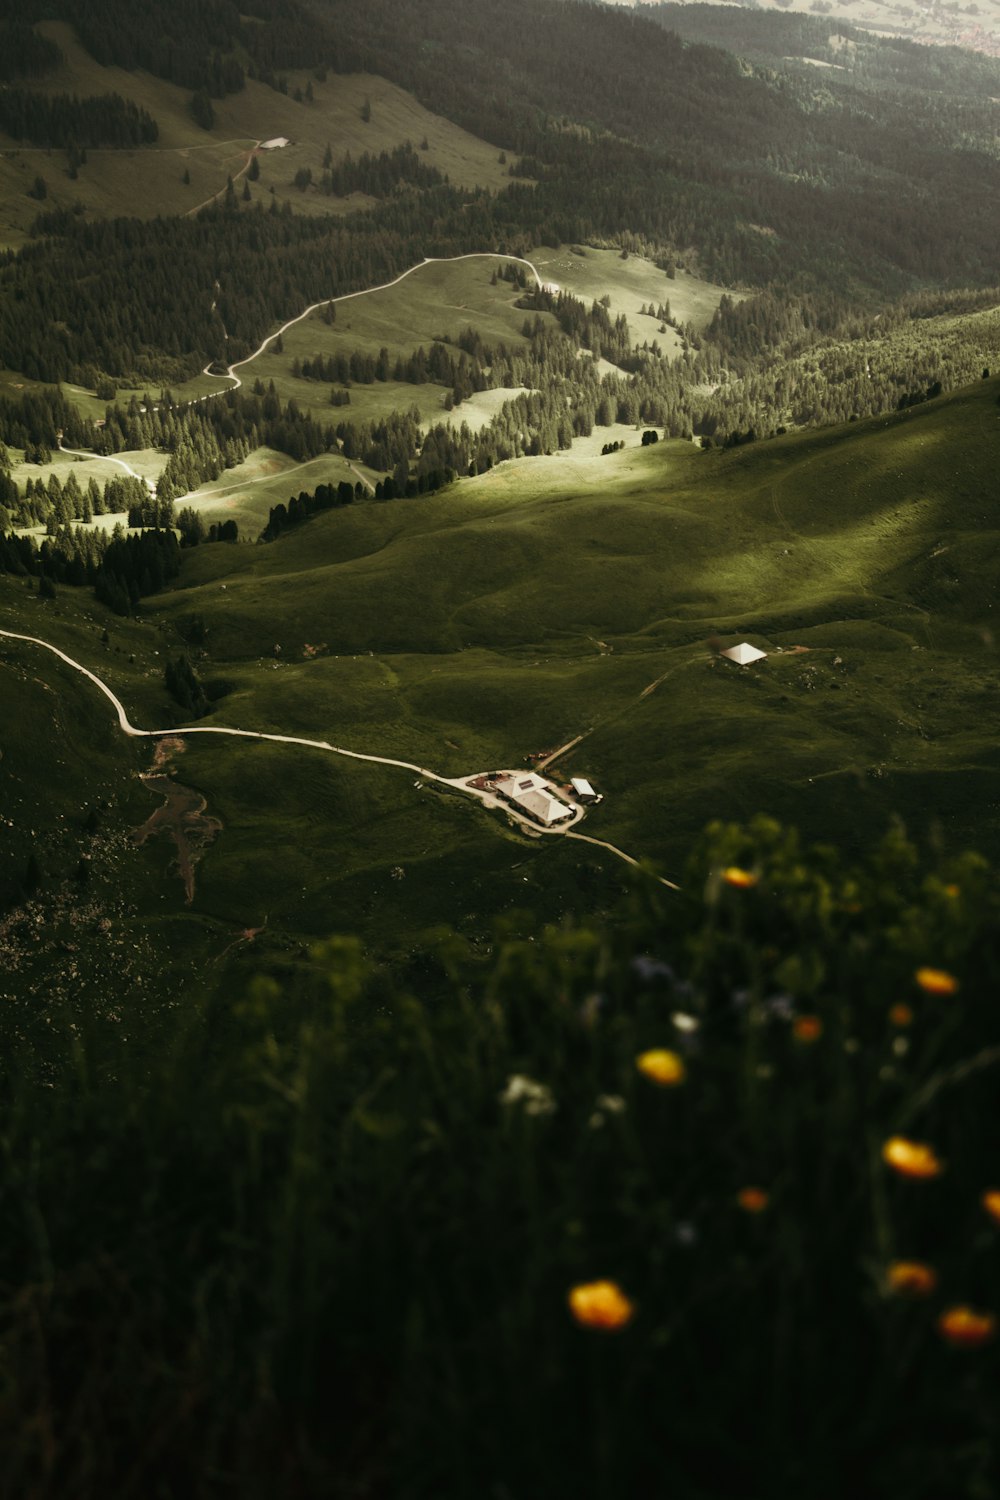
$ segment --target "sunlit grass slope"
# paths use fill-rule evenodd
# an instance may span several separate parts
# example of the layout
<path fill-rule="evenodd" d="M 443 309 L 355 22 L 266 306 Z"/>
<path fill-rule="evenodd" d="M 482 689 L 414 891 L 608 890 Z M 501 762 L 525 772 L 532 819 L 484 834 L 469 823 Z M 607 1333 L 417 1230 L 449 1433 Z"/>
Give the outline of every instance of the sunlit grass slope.
<path fill-rule="evenodd" d="M 142 726 L 185 722 L 162 688 L 164 656 L 186 649 L 214 698 L 206 723 L 297 735 L 403 760 L 448 775 L 512 764 L 584 737 L 555 764 L 554 775 L 588 775 L 606 796 L 583 827 L 679 879 L 696 833 L 711 818 L 771 813 L 848 848 L 865 849 L 898 813 L 918 840 L 994 851 L 1000 843 L 994 716 L 1000 682 L 992 621 L 997 579 L 994 491 L 1000 421 L 994 380 L 904 414 L 721 453 L 674 442 L 597 458 L 571 455 L 507 464 L 427 499 L 357 504 L 316 518 L 271 544 L 202 546 L 186 555 L 177 587 L 144 603 L 141 623 L 109 621 L 110 647 L 99 639 L 103 615 L 87 598 L 64 588 L 52 609 L 14 580 L 2 581 L 2 623 L 56 641 L 107 678 Z M 375 954 L 414 963 L 431 927 L 448 920 L 474 945 L 486 943 L 497 919 L 521 922 L 607 908 L 628 874 L 613 854 L 557 837 L 530 840 L 461 796 L 431 787 L 416 772 L 358 764 L 310 749 L 191 736 L 177 777 L 200 791 L 224 829 L 199 862 L 193 906 L 186 907 L 166 843 L 129 852 L 120 869 L 135 912 L 157 922 L 171 949 L 214 965 L 243 929 L 264 928 L 244 951 L 298 964 L 310 936 L 357 930 Z M 36 827 L 54 829 L 63 806 L 45 790 L 52 782 L 80 809 L 114 727 L 110 711 L 71 673 L 18 647 L 13 659 L 73 705 L 58 734 L 32 731 L 20 775 L 30 774 Z M 711 647 L 747 638 L 770 654 L 748 670 L 718 660 Z M 151 811 L 149 793 L 134 785 L 118 816 L 123 838 Z M 150 749 L 124 747 L 128 766 L 149 765 Z M 22 683 L 10 679 L 11 716 L 20 713 Z M 31 844 L 20 843 L 8 868 L 21 869 Z"/>
<path fill-rule="evenodd" d="M 672 443 L 594 459 L 568 457 L 509 464 L 430 499 L 361 505 L 316 519 L 270 546 L 199 550 L 186 561 L 180 587 L 157 603 L 157 615 L 176 626 L 196 616 L 207 626 L 211 660 L 235 685 L 216 720 L 321 736 L 351 748 L 397 755 L 448 773 L 505 763 L 586 735 L 559 768 L 595 777 L 607 795 L 587 829 L 675 867 L 693 831 L 712 816 L 774 811 L 819 834 L 861 844 L 897 810 L 924 836 L 939 824 L 944 839 L 995 844 L 997 757 L 989 719 L 999 681 L 992 627 L 996 520 L 990 503 L 1000 424 L 992 382 L 909 413 L 720 454 Z M 731 644 L 745 637 L 769 652 L 767 661 L 747 670 L 716 660 L 708 641 Z"/>

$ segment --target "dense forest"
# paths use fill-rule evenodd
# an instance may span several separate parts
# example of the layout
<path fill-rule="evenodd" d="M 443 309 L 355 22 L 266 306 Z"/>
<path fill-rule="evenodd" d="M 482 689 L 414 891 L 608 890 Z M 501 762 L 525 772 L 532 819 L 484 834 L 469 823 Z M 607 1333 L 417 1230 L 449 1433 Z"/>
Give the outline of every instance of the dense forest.
<path fill-rule="evenodd" d="M 18 140 L 24 140 L 40 146 L 69 147 L 133 147 L 152 144 L 159 137 L 157 124 L 148 113 L 116 94 L 82 98 L 64 95 L 46 95 L 19 88 L 0 89 L 0 129 Z"/>

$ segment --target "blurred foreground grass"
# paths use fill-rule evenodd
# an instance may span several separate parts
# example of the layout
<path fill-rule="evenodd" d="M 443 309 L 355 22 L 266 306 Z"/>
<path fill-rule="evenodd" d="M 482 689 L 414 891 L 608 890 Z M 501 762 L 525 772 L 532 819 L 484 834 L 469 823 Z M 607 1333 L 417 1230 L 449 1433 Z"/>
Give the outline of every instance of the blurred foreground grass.
<path fill-rule="evenodd" d="M 13 1497 L 555 1497 L 988 1497 L 996 1494 L 998 1352 L 990 1320 L 1000 1312 L 999 1189 L 1000 902 L 987 864 L 972 854 L 929 870 L 898 830 L 858 869 L 761 819 L 745 827 L 711 826 L 691 861 L 684 897 L 667 899 L 642 880 L 612 926 L 549 928 L 526 940 L 497 939 L 486 971 L 445 931 L 434 954 L 441 998 L 422 1005 L 364 966 L 356 941 L 337 936 L 317 950 L 315 975 L 280 986 L 265 976 L 245 994 L 220 993 L 193 1014 L 140 1074 L 126 1046 L 67 1011 L 63 1078 L 36 1080 L 30 1055 L 5 1048 L 0 1315 L 0 1494 Z"/>

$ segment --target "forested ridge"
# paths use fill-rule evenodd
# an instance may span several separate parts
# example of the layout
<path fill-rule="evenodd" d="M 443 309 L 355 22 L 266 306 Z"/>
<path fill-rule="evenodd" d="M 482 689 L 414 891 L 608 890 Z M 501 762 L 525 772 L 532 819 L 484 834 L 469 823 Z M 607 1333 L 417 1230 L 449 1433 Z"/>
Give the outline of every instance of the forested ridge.
<path fill-rule="evenodd" d="M 562 320 L 565 347 L 534 327 L 530 359 L 500 349 L 433 352 L 434 370 L 394 356 L 392 374 L 450 387 L 452 403 L 488 386 L 529 386 L 479 434 L 443 427 L 429 437 L 401 415 L 380 434 L 348 420 L 311 432 L 299 413 L 266 421 L 270 440 L 298 457 L 336 444 L 388 471 L 431 445 L 425 467 L 465 472 L 521 451 L 550 452 L 596 424 L 636 421 L 721 440 L 771 432 L 786 424 L 863 415 L 979 373 L 981 330 L 956 333 L 946 362 L 929 350 L 878 353 L 879 341 L 930 287 L 995 288 L 1000 278 L 994 211 L 1000 177 L 987 85 L 1000 92 L 1000 67 L 980 58 L 965 74 L 960 57 L 936 65 L 947 87 L 923 94 L 864 85 L 864 77 L 905 74 L 910 53 L 873 44 L 875 60 L 835 83 L 754 66 L 715 47 L 687 42 L 645 16 L 564 1 L 420 0 L 403 14 L 386 0 L 287 0 L 241 13 L 228 5 L 153 7 L 157 24 L 139 29 L 114 0 L 89 0 L 71 18 L 94 55 L 218 93 L 240 86 L 236 65 L 284 87 L 287 81 L 261 60 L 281 54 L 292 67 L 307 31 L 314 68 L 371 68 L 411 90 L 435 110 L 519 152 L 510 186 L 497 194 L 453 188 L 410 145 L 353 160 L 328 153 L 319 190 L 339 195 L 359 190 L 383 195 L 376 207 L 334 222 L 258 201 L 242 207 L 234 192 L 194 219 L 90 221 L 67 210 L 38 219 L 39 239 L 0 266 L 0 342 L 6 364 L 34 380 L 163 386 L 247 358 L 274 327 L 312 303 L 385 282 L 425 258 L 483 249 L 524 255 L 536 244 L 591 242 L 651 256 L 668 272 L 682 262 L 726 286 L 752 289 L 747 300 L 726 299 L 707 332 L 686 328 L 683 357 L 667 362 L 652 341 L 636 349 L 611 328 L 596 336 L 599 312 L 531 294 L 525 307 Z M 307 362 L 291 374 L 336 383 L 332 405 L 350 403 L 342 369 Z M 824 22 L 782 16 L 781 46 L 798 34 L 817 45 Z M 206 476 L 206 466 L 176 460 L 173 494 Z M 41 411 L 24 424 L 31 442 L 52 442 L 53 423 Z M 33 0 L 32 17 L 68 15 L 60 0 Z M 613 361 L 619 372 L 600 379 L 580 348 Z M 125 422 L 111 412 L 101 442 L 114 447 Z M 356 361 L 348 379 L 387 378 L 387 367 L 361 373 Z M 906 77 L 928 80 L 919 58 Z M 8 89 L 9 105 L 35 96 Z M 238 442 L 262 426 L 251 416 Z M 827 343 L 822 359 L 803 357 Z"/>

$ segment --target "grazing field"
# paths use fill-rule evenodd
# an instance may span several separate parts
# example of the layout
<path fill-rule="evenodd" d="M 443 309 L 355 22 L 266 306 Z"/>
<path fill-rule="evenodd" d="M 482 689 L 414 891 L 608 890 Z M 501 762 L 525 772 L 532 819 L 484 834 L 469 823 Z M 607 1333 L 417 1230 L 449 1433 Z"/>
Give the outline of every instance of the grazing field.
<path fill-rule="evenodd" d="M 766 813 L 862 854 L 898 814 L 922 845 L 1000 849 L 999 759 L 991 727 L 1000 681 L 994 630 L 996 523 L 988 502 L 1000 445 L 996 380 L 898 415 L 723 452 L 675 442 L 595 457 L 577 454 L 508 463 L 429 498 L 355 505 L 313 518 L 270 544 L 201 546 L 186 554 L 177 586 L 144 602 L 140 622 L 110 621 L 111 648 L 100 644 L 99 609 L 64 588 L 53 610 L 12 580 L 2 580 L 0 623 L 42 634 L 104 670 L 137 722 L 154 728 L 184 721 L 162 690 L 164 654 L 187 650 L 213 702 L 205 723 L 319 738 L 348 749 L 400 758 L 448 776 L 519 764 L 581 738 L 550 770 L 555 779 L 584 774 L 606 795 L 582 828 L 678 878 L 699 830 L 710 820 Z M 133 906 L 181 923 L 194 950 L 219 953 L 243 927 L 266 927 L 258 942 L 281 952 L 332 928 L 360 932 L 373 952 L 407 963 L 432 923 L 447 919 L 473 944 L 485 942 L 496 918 L 535 907 L 551 916 L 606 909 L 629 877 L 613 854 L 561 838 L 528 839 L 474 805 L 403 770 L 362 766 L 296 747 L 248 745 L 192 736 L 177 775 L 200 791 L 224 830 L 201 860 L 190 910 L 164 848 L 143 847 Z M 719 659 L 714 649 L 746 638 L 769 654 L 746 670 Z M 89 721 L 72 715 L 52 744 L 60 754 Z M 56 681 L 23 647 L 16 654 L 43 683 Z"/>
<path fill-rule="evenodd" d="M 666 355 L 681 348 L 683 340 L 669 324 L 665 333 L 660 333 L 660 320 L 640 312 L 641 306 L 668 304 L 672 318 L 682 325 L 690 322 L 698 332 L 708 326 L 726 289 L 707 282 L 679 265 L 672 276 L 643 257 L 587 246 L 563 246 L 556 250 L 542 246 L 530 254 L 545 281 L 554 283 L 587 303 L 609 296 L 611 316 L 626 315 L 633 344 L 657 341 Z M 731 300 L 740 301 L 745 294 L 728 291 Z"/>

